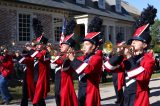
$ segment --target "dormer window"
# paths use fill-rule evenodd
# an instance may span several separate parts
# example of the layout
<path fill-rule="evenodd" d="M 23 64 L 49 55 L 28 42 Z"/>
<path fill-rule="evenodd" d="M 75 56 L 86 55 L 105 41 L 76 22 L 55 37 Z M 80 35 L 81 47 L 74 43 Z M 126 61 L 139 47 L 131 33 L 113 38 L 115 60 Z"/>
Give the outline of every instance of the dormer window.
<path fill-rule="evenodd" d="M 76 0 L 76 3 L 85 5 L 85 0 Z"/>
<path fill-rule="evenodd" d="M 92 0 L 92 2 L 96 4 L 98 7 L 99 8 L 101 9 L 105 9 L 105 0 Z"/>
<path fill-rule="evenodd" d="M 116 12 L 121 13 L 121 0 L 116 0 L 116 4 L 115 8 Z"/>
<path fill-rule="evenodd" d="M 98 7 L 101 9 L 105 9 L 105 0 L 98 0 Z"/>

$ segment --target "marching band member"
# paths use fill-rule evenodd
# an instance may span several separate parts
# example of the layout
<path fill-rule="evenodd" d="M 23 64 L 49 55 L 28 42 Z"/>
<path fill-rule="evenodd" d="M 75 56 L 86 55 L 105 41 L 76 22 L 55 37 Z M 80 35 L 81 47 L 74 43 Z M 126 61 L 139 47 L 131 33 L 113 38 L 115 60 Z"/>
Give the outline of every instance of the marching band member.
<path fill-rule="evenodd" d="M 47 97 L 47 93 L 48 93 L 50 89 L 49 84 L 49 79 L 50 63 L 50 58 L 48 54 L 49 54 L 47 50 L 46 49 L 46 45 L 45 47 L 46 43 L 47 45 L 48 39 L 41 35 L 41 36 L 36 39 L 37 42 L 36 47 L 36 51 L 30 56 L 34 58 L 34 78 L 35 88 L 35 92 L 34 96 L 33 101 L 32 103 L 36 106 L 46 106 L 44 98 L 45 99 Z"/>
<path fill-rule="evenodd" d="M 129 41 L 130 45 L 134 47 L 135 49 L 135 51 L 134 56 L 130 54 L 128 49 L 124 49 L 124 55 L 121 55 L 122 54 L 116 54 L 112 57 L 106 62 L 104 64 L 107 70 L 124 71 L 125 73 L 125 83 L 124 100 L 123 105 L 126 106 L 149 106 L 149 100 L 148 87 L 150 79 L 152 74 L 155 61 L 153 57 L 153 53 L 152 50 L 147 52 L 146 50 L 150 43 L 151 39 L 151 37 L 149 33 L 149 26 L 153 24 L 154 22 L 154 18 L 156 17 L 156 13 L 157 11 L 154 7 L 149 5 L 149 7 L 142 12 L 141 15 L 140 19 L 137 22 L 138 27 L 137 28 L 133 36 Z M 128 59 L 125 60 L 124 61 L 124 56 L 125 54 L 125 56 Z"/>
<path fill-rule="evenodd" d="M 118 71 L 118 72 L 107 70 L 103 70 L 108 72 L 111 73 L 112 73 L 112 77 L 114 88 L 116 95 L 116 99 L 118 99 L 114 102 L 117 104 L 121 104 L 123 101 L 123 93 L 124 79 L 124 72 L 122 71 Z M 112 53 L 111 53 L 106 57 L 104 54 L 104 62 L 106 62 L 108 60 L 110 60 L 108 59 L 112 57 Z M 119 46 L 125 43 L 124 41 L 120 41 L 122 42 L 117 42 L 117 46 Z"/>
<path fill-rule="evenodd" d="M 68 56 L 68 57 L 70 60 L 71 61 L 70 64 L 79 76 L 79 81 L 78 98 L 78 102 L 79 106 L 100 106 L 100 97 L 99 86 L 102 69 L 102 51 L 96 49 L 98 48 L 100 42 L 101 32 L 99 32 L 101 28 L 102 23 L 102 19 L 98 18 L 100 17 L 95 17 L 91 22 L 91 23 L 89 26 L 89 30 L 87 35 L 85 36 L 83 44 L 83 51 L 84 55 L 77 58 L 75 58 L 74 53 L 70 53 Z"/>
<path fill-rule="evenodd" d="M 56 50 L 58 49 L 55 50 L 54 44 L 53 46 L 51 43 L 47 43 L 47 47 L 46 47 L 51 57 L 51 61 L 52 59 L 53 54 L 54 56 L 58 53 L 57 52 Z M 50 67 L 51 67 L 50 71 L 49 75 L 50 73 L 50 78 L 54 84 L 55 78 L 55 69 L 57 65 L 53 63 L 50 63 Z"/>
<path fill-rule="evenodd" d="M 61 54 L 63 55 L 59 57 L 54 60 L 51 61 L 52 63 L 57 64 L 55 71 L 55 97 L 57 106 L 78 106 L 78 100 L 74 89 L 73 78 L 72 79 L 74 71 L 72 67 L 70 65 L 70 61 L 67 57 L 67 53 L 71 48 L 73 49 L 75 45 L 75 42 L 72 37 L 74 36 L 73 30 L 76 25 L 76 22 L 73 20 L 72 20 L 67 24 L 65 34 L 64 32 L 65 37 L 62 43 L 61 42 L 60 51 L 60 52 L 65 54 Z"/>
<path fill-rule="evenodd" d="M 0 59 L 0 74 L 1 72 L 0 79 L 0 93 L 2 97 L 2 104 L 4 104 L 8 105 L 12 98 L 9 92 L 7 84 L 9 75 L 12 73 L 13 69 L 13 63 L 12 56 L 8 54 L 8 49 L 4 47 L 0 49 L 2 49 L 0 52 L 1 52 Z"/>
<path fill-rule="evenodd" d="M 21 106 L 28 106 L 28 98 L 32 101 L 33 101 L 35 89 L 34 84 L 34 60 L 31 56 L 31 55 L 33 52 L 31 44 L 27 43 L 25 46 L 25 50 L 22 51 L 22 56 L 23 56 L 19 61 L 20 64 L 25 64 L 25 68 L 23 69 L 24 73 L 23 82 L 22 89 L 22 93 Z"/>

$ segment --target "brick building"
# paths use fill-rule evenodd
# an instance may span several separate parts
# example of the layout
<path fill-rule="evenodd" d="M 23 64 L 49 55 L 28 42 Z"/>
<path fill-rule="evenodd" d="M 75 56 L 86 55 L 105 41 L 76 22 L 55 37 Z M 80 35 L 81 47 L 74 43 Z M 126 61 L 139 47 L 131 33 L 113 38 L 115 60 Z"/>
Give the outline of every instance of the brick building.
<path fill-rule="evenodd" d="M 87 33 L 87 28 L 88 24 L 92 19 L 95 15 L 99 15 L 103 20 L 103 26 L 102 30 L 104 37 L 105 40 L 109 40 L 113 42 L 115 44 L 119 38 L 125 40 L 127 40 L 131 35 L 133 31 L 133 27 L 132 26 L 135 20 L 135 19 L 140 13 L 137 9 L 126 2 L 125 1 L 117 0 L 1 0 L 0 3 L 0 45 L 6 45 L 12 49 L 14 48 L 18 49 L 22 47 L 26 42 L 30 41 L 35 37 L 32 25 L 33 18 L 38 18 L 36 19 L 40 20 L 44 30 L 45 35 L 50 39 L 48 40 L 54 44 L 58 44 L 59 42 L 60 35 L 64 17 L 68 18 L 66 19 L 75 18 L 76 20 L 78 25 L 76 27 L 75 32 L 77 36 L 82 37 Z M 14 41 L 15 45 L 13 47 L 13 43 Z"/>

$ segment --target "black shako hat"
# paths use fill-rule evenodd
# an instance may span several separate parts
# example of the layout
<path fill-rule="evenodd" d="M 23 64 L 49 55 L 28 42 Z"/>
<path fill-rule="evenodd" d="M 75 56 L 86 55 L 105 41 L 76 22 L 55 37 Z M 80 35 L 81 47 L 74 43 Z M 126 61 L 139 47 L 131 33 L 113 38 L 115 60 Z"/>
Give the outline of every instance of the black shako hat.
<path fill-rule="evenodd" d="M 158 10 L 153 7 L 154 6 L 148 5 L 148 7 L 142 11 L 141 15 L 138 20 L 137 20 L 135 24 L 136 24 L 136 29 L 134 33 L 132 38 L 128 41 L 129 45 L 132 41 L 133 40 L 139 40 L 147 44 L 151 44 L 150 43 L 152 39 L 150 33 L 150 25 L 154 24 L 154 20 L 156 16 L 157 11 Z"/>
<path fill-rule="evenodd" d="M 95 45 L 97 46 L 102 44 L 102 38 L 101 29 L 103 21 L 102 19 L 97 16 L 95 16 L 91 22 L 88 27 L 88 32 L 85 36 L 84 40 L 82 41 L 89 41 Z"/>

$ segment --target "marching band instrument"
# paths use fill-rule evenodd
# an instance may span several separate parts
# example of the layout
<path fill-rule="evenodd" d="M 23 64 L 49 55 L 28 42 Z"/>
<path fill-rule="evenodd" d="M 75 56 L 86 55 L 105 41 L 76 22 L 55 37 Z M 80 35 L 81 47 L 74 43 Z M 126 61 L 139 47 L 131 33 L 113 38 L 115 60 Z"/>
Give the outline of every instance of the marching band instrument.
<path fill-rule="evenodd" d="M 113 46 L 111 42 L 108 41 L 104 43 L 103 46 L 103 52 L 107 54 L 110 54 L 112 52 Z"/>
<path fill-rule="evenodd" d="M 110 41 L 108 41 L 104 43 L 103 48 L 103 52 L 107 54 L 120 54 L 125 55 L 125 49 L 128 49 L 128 53 L 132 56 L 134 56 L 135 50 L 134 46 L 130 45 L 122 44 L 124 45 L 116 46 L 118 45 L 114 46 L 113 45 Z"/>
<path fill-rule="evenodd" d="M 50 48 L 49 53 L 50 51 L 51 59 L 54 60 L 55 60 L 57 56 L 61 56 L 60 57 L 66 54 L 72 53 L 76 55 L 82 53 L 83 53 L 83 49 L 81 49 L 83 46 L 82 44 L 80 47 L 80 50 L 75 50 L 75 51 L 68 49 L 68 51 L 64 52 L 59 52 L 61 51 L 57 48 L 53 47 L 53 45 L 47 45 L 49 48 L 46 49 L 49 49 Z M 63 60 L 63 59 L 62 58 L 62 60 Z"/>
<path fill-rule="evenodd" d="M 54 60 L 57 56 L 61 56 L 69 53 L 82 53 L 84 52 L 80 50 L 76 51 L 66 52 L 57 52 L 56 50 L 52 50 L 54 51 L 51 51 L 50 55 L 51 53 L 51 59 Z"/>

